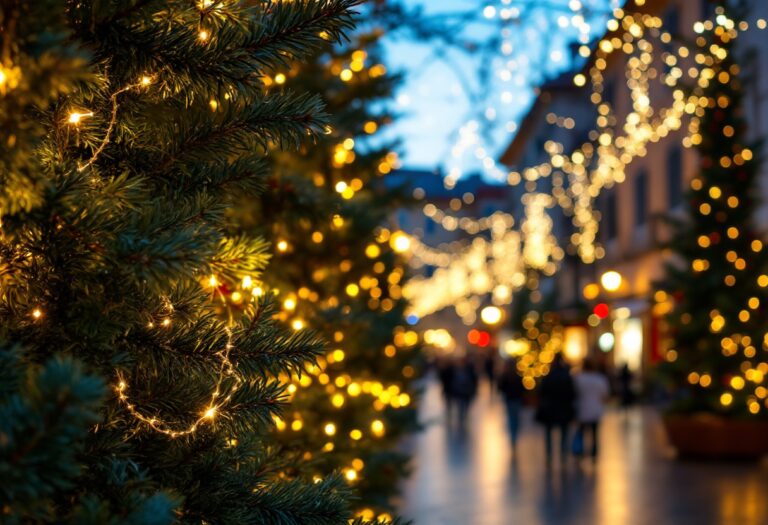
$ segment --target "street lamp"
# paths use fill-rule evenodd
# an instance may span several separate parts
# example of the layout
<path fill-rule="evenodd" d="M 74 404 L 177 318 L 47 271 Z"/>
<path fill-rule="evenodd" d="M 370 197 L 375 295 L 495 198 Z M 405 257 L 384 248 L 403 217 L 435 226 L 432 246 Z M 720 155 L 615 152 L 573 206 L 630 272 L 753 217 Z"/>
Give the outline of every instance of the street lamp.
<path fill-rule="evenodd" d="M 493 326 L 497 324 L 501 321 L 503 314 L 502 310 L 495 306 L 488 306 L 483 308 L 480 315 L 482 321 L 489 326 Z"/>
<path fill-rule="evenodd" d="M 600 279 L 603 288 L 607 291 L 611 293 L 617 291 L 621 287 L 623 279 L 620 273 L 611 270 L 603 273 Z"/>

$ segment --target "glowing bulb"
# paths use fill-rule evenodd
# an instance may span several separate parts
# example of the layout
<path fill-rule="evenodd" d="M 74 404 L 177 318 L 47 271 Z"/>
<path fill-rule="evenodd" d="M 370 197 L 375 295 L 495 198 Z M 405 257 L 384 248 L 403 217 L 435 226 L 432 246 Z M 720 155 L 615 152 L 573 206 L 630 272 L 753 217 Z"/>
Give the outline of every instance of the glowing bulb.
<path fill-rule="evenodd" d="M 75 125 L 79 124 L 83 118 L 93 116 L 93 112 L 87 112 L 83 113 L 79 112 L 71 112 L 68 118 L 68 122 Z"/>
<path fill-rule="evenodd" d="M 38 319 L 40 319 L 42 316 L 43 315 L 41 310 L 39 308 L 35 308 L 32 313 L 33 318 Z"/>
<path fill-rule="evenodd" d="M 146 86 L 150 85 L 152 82 L 153 78 L 147 75 L 145 75 L 141 77 L 140 81 L 141 85 Z"/>
<path fill-rule="evenodd" d="M 407 234 L 403 232 L 398 231 L 393 234 L 390 239 L 390 246 L 398 253 L 403 253 L 409 250 L 411 245 L 411 241 Z"/>
<path fill-rule="evenodd" d="M 216 408 L 215 406 L 207 409 L 204 413 L 203 417 L 207 419 L 212 419 L 215 417 L 216 413 Z"/>
<path fill-rule="evenodd" d="M 208 31 L 206 30 L 200 30 L 198 34 L 198 38 L 201 42 L 205 42 L 209 40 L 210 35 Z"/>
<path fill-rule="evenodd" d="M 297 331 L 302 329 L 306 326 L 305 325 L 304 321 L 297 319 L 292 322 L 292 328 Z"/>
<path fill-rule="evenodd" d="M 496 325 L 501 321 L 503 313 L 501 309 L 495 306 L 486 306 L 481 312 L 481 318 L 483 322 L 489 325 Z"/>
<path fill-rule="evenodd" d="M 276 244 L 278 251 L 283 252 L 287 251 L 288 247 L 288 243 L 284 240 L 281 240 Z"/>
<path fill-rule="evenodd" d="M 332 423 L 327 423 L 324 427 L 324 431 L 327 435 L 331 436 L 335 435 L 336 431 L 336 426 Z"/>
<path fill-rule="evenodd" d="M 621 274 L 615 271 L 609 271 L 604 273 L 601 277 L 601 284 L 606 290 L 610 292 L 614 292 L 618 290 L 621 286 L 623 280 Z"/>

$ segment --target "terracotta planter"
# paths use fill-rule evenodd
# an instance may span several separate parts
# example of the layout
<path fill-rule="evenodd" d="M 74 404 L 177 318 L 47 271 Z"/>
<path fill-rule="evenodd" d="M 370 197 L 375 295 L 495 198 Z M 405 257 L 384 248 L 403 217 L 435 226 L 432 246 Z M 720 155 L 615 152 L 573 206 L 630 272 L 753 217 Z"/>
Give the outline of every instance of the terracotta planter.
<path fill-rule="evenodd" d="M 768 454 L 768 421 L 755 421 L 731 419 L 711 414 L 696 414 L 694 415 L 669 415 L 664 418 L 664 425 L 670 442 L 681 458 L 716 459 L 755 459 Z"/>

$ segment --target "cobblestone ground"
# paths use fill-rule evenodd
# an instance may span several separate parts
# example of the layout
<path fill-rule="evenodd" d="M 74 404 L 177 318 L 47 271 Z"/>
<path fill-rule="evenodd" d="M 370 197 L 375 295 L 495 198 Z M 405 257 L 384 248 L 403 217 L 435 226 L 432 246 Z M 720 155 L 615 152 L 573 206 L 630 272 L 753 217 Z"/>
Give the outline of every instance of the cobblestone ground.
<path fill-rule="evenodd" d="M 542 430 L 532 421 L 532 412 L 526 411 L 517 453 L 513 456 L 507 437 L 502 402 L 484 385 L 471 410 L 466 430 L 462 432 L 447 422 L 438 387 L 433 382 L 428 385 L 422 409 L 422 420 L 427 427 L 410 444 L 415 457 L 413 474 L 405 485 L 402 515 L 421 525 L 768 525 L 768 463 L 704 463 L 675 461 L 667 445 L 656 413 L 650 409 L 634 409 L 627 413 L 612 411 L 606 416 L 601 430 L 602 450 L 596 463 L 570 458 L 563 464 L 556 460 L 550 469 L 545 466 Z"/>

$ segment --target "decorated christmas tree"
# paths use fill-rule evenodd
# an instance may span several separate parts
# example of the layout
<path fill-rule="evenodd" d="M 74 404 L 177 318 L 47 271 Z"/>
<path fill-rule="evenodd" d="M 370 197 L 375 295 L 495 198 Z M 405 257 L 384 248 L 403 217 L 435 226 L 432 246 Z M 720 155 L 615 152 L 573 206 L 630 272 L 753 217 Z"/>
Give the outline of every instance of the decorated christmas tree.
<path fill-rule="evenodd" d="M 264 91 L 264 77 L 341 37 L 350 26 L 354 0 L 311 0 L 243 3 L 227 0 L 137 0 L 117 2 L 5 1 L 1 7 L 0 118 L 3 146 L 0 152 L 0 327 L 0 415 L 0 511 L 4 523 L 76 523 L 155 524 L 171 523 L 338 524 L 349 520 L 346 480 L 332 476 L 313 479 L 285 475 L 296 459 L 284 457 L 265 435 L 285 406 L 287 385 L 278 378 L 295 374 L 320 354 L 322 342 L 308 330 L 286 330 L 273 314 L 272 298 L 246 284 L 256 281 L 267 260 L 267 242 L 245 235 L 229 235 L 226 214 L 237 196 L 259 190 L 267 174 L 263 155 L 275 145 L 296 146 L 328 125 L 319 98 L 299 92 Z M 240 315 L 224 319 L 212 310 L 222 286 L 235 283 L 249 291 Z"/>
<path fill-rule="evenodd" d="M 381 2 L 363 5 L 363 23 L 346 44 L 318 53 L 307 63 L 293 63 L 271 75 L 271 93 L 290 89 L 321 92 L 331 118 L 329 127 L 316 146 L 302 148 L 300 154 L 278 154 L 265 192 L 259 200 L 244 199 L 233 214 L 233 222 L 246 232 L 258 231 L 272 240 L 277 252 L 260 285 L 276 294 L 282 308 L 281 319 L 297 328 L 308 327 L 320 333 L 327 343 L 326 353 L 308 374 L 293 377 L 291 408 L 279 421 L 275 438 L 282 442 L 284 453 L 299 458 L 296 471 L 323 477 L 340 470 L 359 496 L 358 513 L 366 518 L 390 516 L 393 497 L 405 470 L 407 457 L 394 449 L 405 433 L 415 428 L 414 390 L 411 383 L 417 372 L 419 355 L 415 345 L 416 333 L 407 329 L 401 287 L 408 276 L 399 251 L 408 238 L 387 225 L 395 211 L 409 200 L 385 178 L 397 163 L 393 142 L 381 136 L 393 118 L 388 102 L 400 77 L 387 71 L 383 63 L 380 20 L 390 15 L 388 6 Z M 241 289 L 234 298 L 242 300 Z"/>
<path fill-rule="evenodd" d="M 676 223 L 674 236 L 669 244 L 674 256 L 667 268 L 667 277 L 657 295 L 657 299 L 671 298 L 674 307 L 668 317 L 672 345 L 662 369 L 672 384 L 686 386 L 675 407 L 687 411 L 716 412 L 731 416 L 765 417 L 767 412 L 765 377 L 768 371 L 765 349 L 768 324 L 768 254 L 753 218 L 758 204 L 758 148 L 748 142 L 744 108 L 744 76 L 735 56 L 740 14 L 720 1 L 716 20 L 703 23 L 697 40 L 700 56 L 709 57 L 692 92 L 700 108 L 692 123 L 690 142 L 699 154 L 700 172 L 691 180 L 687 200 L 687 219 Z"/>

